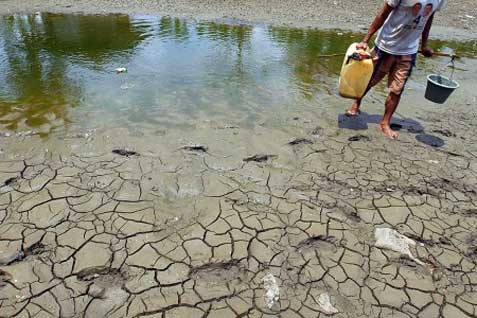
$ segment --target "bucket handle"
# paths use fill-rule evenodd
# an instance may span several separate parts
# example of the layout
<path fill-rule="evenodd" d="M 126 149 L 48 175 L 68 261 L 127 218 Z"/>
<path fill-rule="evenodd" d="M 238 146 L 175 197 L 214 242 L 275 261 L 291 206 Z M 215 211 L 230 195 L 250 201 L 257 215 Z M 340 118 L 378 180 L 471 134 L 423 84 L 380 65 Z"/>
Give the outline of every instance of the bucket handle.
<path fill-rule="evenodd" d="M 453 80 L 455 71 L 455 62 L 456 56 L 454 55 L 451 56 L 451 61 L 445 65 L 445 66 L 438 70 L 437 74 L 440 76 L 442 76 L 443 71 L 448 67 L 450 66 L 451 70 L 450 79 Z"/>

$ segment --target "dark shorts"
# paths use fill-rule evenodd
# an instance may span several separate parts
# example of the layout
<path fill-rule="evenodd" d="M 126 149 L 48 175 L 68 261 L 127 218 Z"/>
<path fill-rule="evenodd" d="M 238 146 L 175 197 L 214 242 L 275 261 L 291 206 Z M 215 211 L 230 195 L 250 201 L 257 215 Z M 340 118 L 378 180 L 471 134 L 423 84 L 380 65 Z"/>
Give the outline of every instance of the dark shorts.
<path fill-rule="evenodd" d="M 376 47 L 375 46 L 371 52 L 374 66 L 374 71 L 369 86 L 372 87 L 379 83 L 388 74 L 388 87 L 389 91 L 397 95 L 401 95 L 412 72 L 413 67 L 415 64 L 417 54 L 407 55 L 402 55 L 404 56 L 390 54 L 383 51 Z"/>

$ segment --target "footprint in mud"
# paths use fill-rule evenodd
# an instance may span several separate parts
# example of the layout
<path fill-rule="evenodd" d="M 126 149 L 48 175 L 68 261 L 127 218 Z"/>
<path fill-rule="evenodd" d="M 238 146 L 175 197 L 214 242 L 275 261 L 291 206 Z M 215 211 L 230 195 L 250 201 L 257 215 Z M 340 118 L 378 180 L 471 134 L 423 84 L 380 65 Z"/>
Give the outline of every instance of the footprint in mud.
<path fill-rule="evenodd" d="M 210 263 L 191 269 L 189 277 L 197 281 L 201 280 L 200 281 L 212 283 L 226 283 L 237 279 L 244 280 L 246 272 L 240 265 L 238 261 L 234 260 L 229 262 Z"/>
<path fill-rule="evenodd" d="M 94 267 L 86 268 L 76 273 L 76 276 L 79 281 L 90 281 L 98 279 L 109 279 L 114 280 L 123 281 L 127 279 L 127 275 L 118 269 L 102 266 Z"/>
<path fill-rule="evenodd" d="M 313 236 L 301 242 L 297 245 L 297 250 L 306 250 L 310 249 L 315 250 L 315 249 L 321 252 L 330 252 L 335 253 L 339 245 L 338 240 L 334 236 L 316 235 L 318 236 Z"/>

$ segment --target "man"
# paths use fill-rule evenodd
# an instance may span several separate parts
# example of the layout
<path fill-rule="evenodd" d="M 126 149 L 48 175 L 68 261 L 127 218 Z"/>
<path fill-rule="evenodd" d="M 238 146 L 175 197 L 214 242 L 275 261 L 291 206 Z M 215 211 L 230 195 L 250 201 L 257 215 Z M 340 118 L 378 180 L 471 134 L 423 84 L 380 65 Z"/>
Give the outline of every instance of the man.
<path fill-rule="evenodd" d="M 358 49 L 367 49 L 369 40 L 379 30 L 372 53 L 373 62 L 375 67 L 374 72 L 366 92 L 381 81 L 387 74 L 389 94 L 385 102 L 385 112 L 379 127 L 384 134 L 391 138 L 397 138 L 397 133 L 390 128 L 390 121 L 398 105 L 406 83 L 412 71 L 419 48 L 419 39 L 422 34 L 421 53 L 426 57 L 431 57 L 434 53 L 428 46 L 428 38 L 435 12 L 442 8 L 444 0 L 385 0 L 385 4 L 379 12 L 362 42 L 357 45 Z M 362 99 L 358 99 L 345 114 L 349 116 L 358 116 Z"/>

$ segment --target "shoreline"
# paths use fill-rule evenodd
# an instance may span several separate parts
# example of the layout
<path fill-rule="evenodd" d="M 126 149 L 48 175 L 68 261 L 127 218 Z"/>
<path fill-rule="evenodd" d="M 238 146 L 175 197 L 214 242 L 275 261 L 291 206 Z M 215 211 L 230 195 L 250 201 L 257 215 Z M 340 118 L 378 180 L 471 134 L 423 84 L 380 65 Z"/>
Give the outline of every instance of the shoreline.
<path fill-rule="evenodd" d="M 293 28 L 305 28 L 330 30 L 337 29 L 345 31 L 360 32 L 365 32 L 374 16 L 373 12 L 379 9 L 380 1 L 374 0 L 366 4 L 355 4 L 348 1 L 321 1 L 319 5 L 310 0 L 292 6 L 281 1 L 274 0 L 263 3 L 251 0 L 232 2 L 225 1 L 218 3 L 199 0 L 192 6 L 185 1 L 160 1 L 156 2 L 142 1 L 135 2 L 104 0 L 94 1 L 88 0 L 82 1 L 60 0 L 56 1 L 46 0 L 33 0 L 28 3 L 21 3 L 17 1 L 7 0 L 1 2 L 0 15 L 42 12 L 81 14 L 107 14 L 156 15 L 169 16 L 200 21 L 216 21 L 221 22 L 234 20 L 244 24 L 263 24 L 275 26 L 285 26 Z M 442 13 L 438 14 L 430 36 L 431 39 L 439 39 L 461 41 L 472 41 L 477 40 L 477 19 L 471 15 L 461 15 L 462 13 L 453 6 L 445 9 Z M 466 6 L 471 1 L 460 0 L 460 10 L 465 10 Z M 333 2 L 330 7 L 329 2 Z"/>

